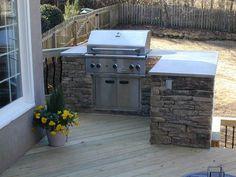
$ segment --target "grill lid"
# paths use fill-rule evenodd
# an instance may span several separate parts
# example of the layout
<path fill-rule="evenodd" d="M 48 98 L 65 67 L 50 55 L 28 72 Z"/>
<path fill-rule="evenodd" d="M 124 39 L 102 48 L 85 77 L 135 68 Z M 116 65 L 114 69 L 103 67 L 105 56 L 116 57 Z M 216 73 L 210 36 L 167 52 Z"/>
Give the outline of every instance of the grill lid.
<path fill-rule="evenodd" d="M 88 40 L 87 46 L 88 48 L 87 52 L 93 54 L 103 54 L 122 55 L 143 55 L 147 54 L 150 50 L 150 46 L 151 32 L 148 30 L 95 30 L 93 31 L 92 31 Z"/>

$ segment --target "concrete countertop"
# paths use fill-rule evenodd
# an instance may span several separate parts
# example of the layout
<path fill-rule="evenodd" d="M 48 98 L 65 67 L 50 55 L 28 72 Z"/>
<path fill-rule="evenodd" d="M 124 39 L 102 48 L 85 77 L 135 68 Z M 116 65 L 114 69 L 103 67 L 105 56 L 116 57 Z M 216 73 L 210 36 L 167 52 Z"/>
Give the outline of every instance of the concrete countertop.
<path fill-rule="evenodd" d="M 211 78 L 215 76 L 216 72 L 217 65 L 218 59 L 218 52 L 204 51 L 198 51 L 178 50 L 152 50 L 148 55 L 148 57 L 152 57 L 161 56 L 161 58 L 154 66 L 149 72 L 150 75 L 154 75 L 175 76 L 183 76 L 200 77 L 204 77 Z"/>
<path fill-rule="evenodd" d="M 160 56 L 161 58 L 154 66 L 149 72 L 150 75 L 155 75 L 178 76 L 183 76 L 200 77 L 204 77 L 211 78 L 215 76 L 216 72 L 217 65 L 218 59 L 218 52 L 210 51 L 205 51 L 171 50 L 159 50 L 155 49 L 150 51 L 150 52 L 147 57 L 155 57 Z M 86 44 L 78 46 L 74 47 L 73 47 L 61 53 L 61 56 L 68 57 L 84 57 L 87 51 L 87 46 Z"/>
<path fill-rule="evenodd" d="M 85 44 L 83 45 L 81 45 L 73 47 L 67 50 L 62 52 L 61 55 L 61 56 L 66 57 L 83 57 L 87 52 L 87 45 Z"/>

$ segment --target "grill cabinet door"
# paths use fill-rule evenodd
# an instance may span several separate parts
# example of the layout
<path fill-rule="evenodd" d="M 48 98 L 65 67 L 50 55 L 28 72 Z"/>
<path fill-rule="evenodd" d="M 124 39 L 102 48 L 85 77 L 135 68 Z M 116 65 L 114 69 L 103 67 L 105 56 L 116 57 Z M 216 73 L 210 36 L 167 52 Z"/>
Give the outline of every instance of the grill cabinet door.
<path fill-rule="evenodd" d="M 116 93 L 117 81 L 115 78 L 103 77 L 96 77 L 96 89 L 95 93 L 96 101 L 96 108 L 103 109 L 107 109 L 111 108 L 116 107 Z"/>
<path fill-rule="evenodd" d="M 140 91 L 139 93 L 140 87 L 140 80 L 137 78 L 119 78 L 117 81 L 117 86 L 118 84 L 117 91 L 117 103 L 119 108 L 123 110 L 137 110 L 139 109 L 140 97 Z"/>

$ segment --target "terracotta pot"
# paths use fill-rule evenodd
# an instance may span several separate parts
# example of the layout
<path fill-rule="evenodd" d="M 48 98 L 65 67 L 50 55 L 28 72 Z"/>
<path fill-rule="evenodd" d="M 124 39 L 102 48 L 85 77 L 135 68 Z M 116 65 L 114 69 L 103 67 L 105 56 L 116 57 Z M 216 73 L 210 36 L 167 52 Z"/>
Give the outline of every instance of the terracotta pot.
<path fill-rule="evenodd" d="M 58 132 L 54 135 L 53 135 L 48 131 L 47 130 L 47 135 L 49 146 L 60 147 L 60 146 L 64 146 L 67 140 L 67 136 L 60 132 Z"/>

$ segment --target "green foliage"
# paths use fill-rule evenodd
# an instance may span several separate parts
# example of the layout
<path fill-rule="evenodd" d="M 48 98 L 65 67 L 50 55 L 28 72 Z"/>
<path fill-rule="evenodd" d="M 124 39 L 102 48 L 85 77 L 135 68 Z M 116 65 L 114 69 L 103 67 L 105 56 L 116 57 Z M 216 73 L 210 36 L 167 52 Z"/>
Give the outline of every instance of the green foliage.
<path fill-rule="evenodd" d="M 41 25 L 42 33 L 43 33 L 49 30 L 50 28 L 50 23 L 48 19 L 44 16 L 41 16 L 41 23 L 42 27 Z"/>
<path fill-rule="evenodd" d="M 65 11 L 64 18 L 67 19 L 72 16 L 71 13 L 71 5 L 69 1 L 70 0 L 67 0 L 65 7 Z"/>
<path fill-rule="evenodd" d="M 79 9 L 79 2 L 80 1 L 76 0 L 72 3 L 71 4 L 69 0 L 67 0 L 65 7 L 65 12 L 64 17 L 65 19 L 69 19 L 71 17 L 78 15 L 80 10 Z"/>
<path fill-rule="evenodd" d="M 64 108 L 64 96 L 63 91 L 61 86 L 57 88 L 56 88 L 52 94 L 50 96 L 47 101 L 47 110 L 50 112 L 55 113 L 59 111 L 62 111 Z"/>
<path fill-rule="evenodd" d="M 79 13 L 79 0 L 75 0 L 73 6 L 73 12 L 76 13 L 77 16 Z"/>
<path fill-rule="evenodd" d="M 48 4 L 55 5 L 55 0 L 40 0 L 40 3 L 43 4 Z"/>
<path fill-rule="evenodd" d="M 48 30 L 61 23 L 64 19 L 63 14 L 61 10 L 55 6 L 53 6 L 49 4 L 44 4 L 40 6 L 41 14 L 42 30 L 42 32 L 44 32 Z"/>

